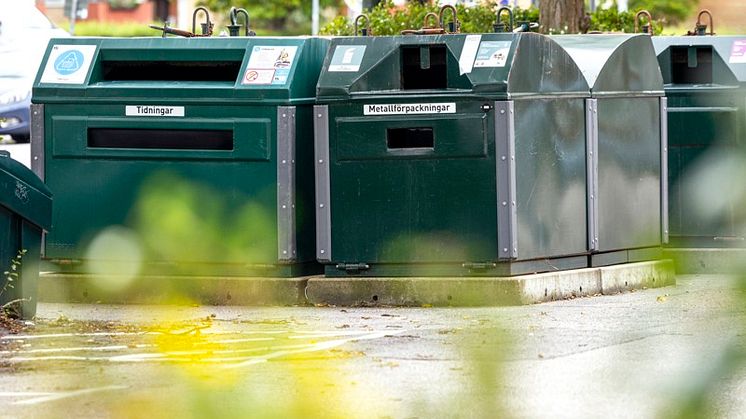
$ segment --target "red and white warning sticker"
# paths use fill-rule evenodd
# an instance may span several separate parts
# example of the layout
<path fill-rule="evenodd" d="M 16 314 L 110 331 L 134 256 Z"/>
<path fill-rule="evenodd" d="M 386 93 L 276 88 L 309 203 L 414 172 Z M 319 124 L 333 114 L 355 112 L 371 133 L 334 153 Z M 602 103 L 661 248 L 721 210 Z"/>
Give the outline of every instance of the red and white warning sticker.
<path fill-rule="evenodd" d="M 252 69 L 247 69 L 242 83 L 245 84 L 271 84 L 272 82 L 275 71 L 270 69 Z"/>

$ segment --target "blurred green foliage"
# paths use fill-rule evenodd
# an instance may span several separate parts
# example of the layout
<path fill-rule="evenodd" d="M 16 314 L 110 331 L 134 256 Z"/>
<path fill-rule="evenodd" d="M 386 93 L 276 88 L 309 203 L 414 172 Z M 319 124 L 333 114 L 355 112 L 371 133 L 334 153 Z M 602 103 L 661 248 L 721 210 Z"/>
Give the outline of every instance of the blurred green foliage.
<path fill-rule="evenodd" d="M 207 7 L 213 13 L 218 15 L 214 20 L 218 21 L 225 20 L 231 7 L 244 8 L 249 12 L 251 29 L 258 28 L 285 35 L 310 34 L 311 20 L 311 0 L 198 0 L 195 5 Z M 335 13 L 344 2 L 341 0 L 320 0 L 321 20 L 329 9 Z"/>
<path fill-rule="evenodd" d="M 639 10 L 644 9 L 649 11 L 655 19 L 659 19 L 668 24 L 675 24 L 680 22 L 693 14 L 698 4 L 699 0 L 630 0 L 629 3 L 630 10 Z"/>
<path fill-rule="evenodd" d="M 147 24 L 133 22 L 125 23 L 104 22 L 94 21 L 80 21 L 75 23 L 75 36 L 119 37 L 159 36 L 159 32 L 148 27 Z M 64 24 L 62 27 L 66 27 Z M 162 24 L 157 24 L 161 26 Z"/>

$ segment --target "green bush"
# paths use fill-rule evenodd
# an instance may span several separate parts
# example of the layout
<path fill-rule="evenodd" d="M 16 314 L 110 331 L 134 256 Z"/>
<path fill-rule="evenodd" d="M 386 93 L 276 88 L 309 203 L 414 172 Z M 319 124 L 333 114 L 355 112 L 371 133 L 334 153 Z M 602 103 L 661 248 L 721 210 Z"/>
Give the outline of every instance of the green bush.
<path fill-rule="evenodd" d="M 691 15 L 698 3 L 698 0 L 629 0 L 630 9 L 637 10 L 645 9 L 649 11 L 653 17 L 661 20 L 668 24 L 675 24 L 680 22 Z"/>
<path fill-rule="evenodd" d="M 403 29 L 418 29 L 422 27 L 425 14 L 429 12 L 438 12 L 439 8 L 429 5 L 422 5 L 417 2 L 410 2 L 401 10 L 396 9 L 391 0 L 384 0 L 372 9 L 364 12 L 370 17 L 372 34 L 380 36 L 400 34 Z M 495 0 L 493 0 L 468 8 L 457 5 L 458 16 L 461 23 L 461 33 L 485 33 L 492 32 L 496 16 L 495 12 L 498 8 Z M 623 32 L 630 33 L 634 31 L 635 12 L 618 12 L 614 5 L 611 9 L 599 9 L 594 13 L 590 15 L 590 24 L 589 31 L 610 32 Z M 353 26 L 351 21 L 343 16 L 339 16 L 321 29 L 320 33 L 325 35 L 342 36 L 353 35 Z M 513 8 L 514 22 L 539 22 L 539 9 L 531 7 L 527 9 Z M 654 21 L 655 33 L 660 33 L 662 25 L 661 21 Z M 507 14 L 502 14 L 503 21 L 507 21 Z M 450 19 L 449 15 L 446 20 Z"/>
<path fill-rule="evenodd" d="M 147 24 L 133 22 L 129 23 L 95 22 L 97 21 L 81 21 L 75 23 L 75 36 L 119 37 L 131 37 L 154 36 L 160 36 L 160 32 L 156 30 L 149 28 Z M 162 23 L 157 23 L 157 25 L 162 26 Z M 61 26 L 66 28 L 66 25 Z"/>

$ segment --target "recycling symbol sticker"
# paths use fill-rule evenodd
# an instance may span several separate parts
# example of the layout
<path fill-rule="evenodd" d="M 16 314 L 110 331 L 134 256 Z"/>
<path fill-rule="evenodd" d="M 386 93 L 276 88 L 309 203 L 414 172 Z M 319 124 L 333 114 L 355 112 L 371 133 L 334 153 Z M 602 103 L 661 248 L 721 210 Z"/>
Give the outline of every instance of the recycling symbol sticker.
<path fill-rule="evenodd" d="M 82 67 L 84 60 L 83 53 L 76 49 L 72 49 L 62 54 L 55 60 L 54 68 L 57 73 L 61 75 L 66 76 L 76 72 Z"/>
<path fill-rule="evenodd" d="M 80 44 L 61 44 L 59 45 L 53 45 L 44 65 L 44 70 L 40 81 L 41 83 L 70 84 L 84 84 L 90 68 L 95 59 L 95 54 L 97 49 L 97 45 Z"/>

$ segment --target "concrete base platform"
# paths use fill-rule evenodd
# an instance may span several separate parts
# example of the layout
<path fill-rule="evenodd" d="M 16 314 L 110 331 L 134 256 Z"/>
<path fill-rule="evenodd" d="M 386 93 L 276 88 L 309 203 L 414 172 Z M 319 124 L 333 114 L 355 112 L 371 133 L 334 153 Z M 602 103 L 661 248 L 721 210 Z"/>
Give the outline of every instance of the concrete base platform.
<path fill-rule="evenodd" d="M 635 289 L 659 287 L 675 284 L 672 261 L 655 261 L 509 277 L 485 278 L 480 277 L 466 278 L 403 277 L 389 278 L 327 278 L 320 276 L 292 278 L 180 277 L 141 277 L 131 281 L 117 276 L 97 278 L 90 275 L 45 273 L 39 278 L 39 301 L 65 303 L 152 304 L 255 305 L 298 305 L 315 304 L 345 306 L 383 305 L 388 306 L 489 306 L 529 304 L 576 297 L 615 293 Z"/>
<path fill-rule="evenodd" d="M 676 272 L 683 274 L 713 274 L 717 273 L 732 274 L 742 274 L 746 273 L 746 249 L 736 248 L 670 248 L 664 250 L 664 257 L 674 261 Z"/>
<path fill-rule="evenodd" d="M 39 280 L 38 300 L 43 302 L 58 303 L 154 304 L 176 304 L 278 306 L 306 304 L 304 291 L 309 277 L 287 278 L 271 278 L 160 276 L 151 276 L 139 277 L 133 280 L 117 276 L 97 277 L 85 274 L 41 273 Z"/>
<path fill-rule="evenodd" d="M 309 303 L 345 306 L 387 305 L 396 306 L 488 306 L 529 304 L 576 297 L 615 293 L 635 289 L 659 287 L 676 284 L 672 261 L 662 261 L 633 263 L 621 265 L 509 277 L 487 278 L 331 278 L 313 277 L 309 279 L 306 292 Z"/>

